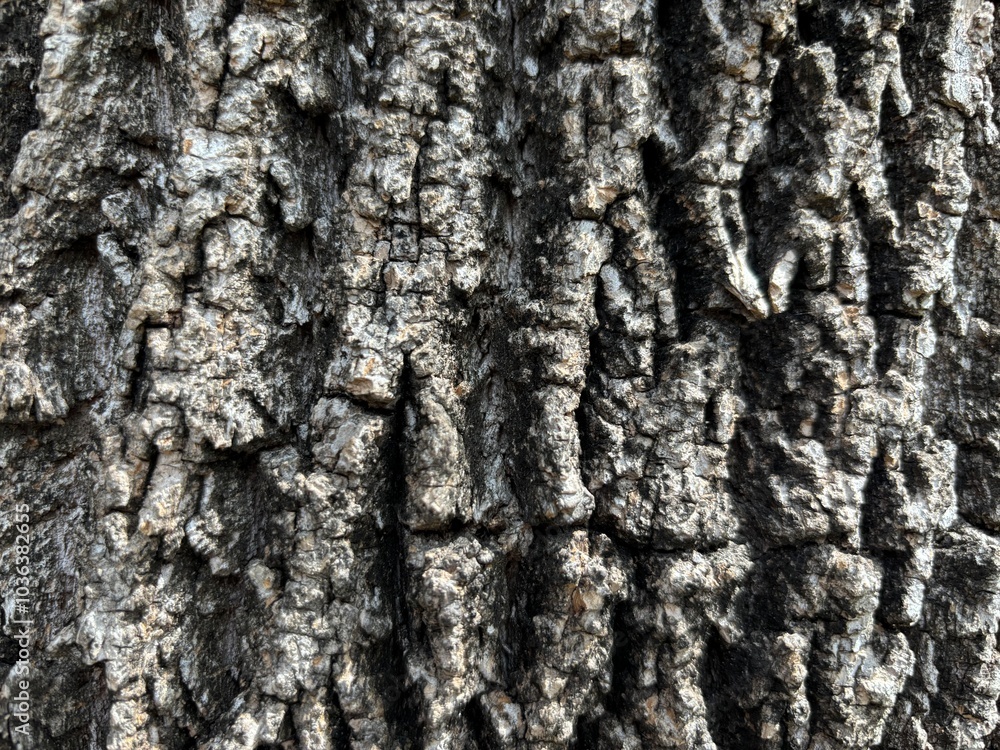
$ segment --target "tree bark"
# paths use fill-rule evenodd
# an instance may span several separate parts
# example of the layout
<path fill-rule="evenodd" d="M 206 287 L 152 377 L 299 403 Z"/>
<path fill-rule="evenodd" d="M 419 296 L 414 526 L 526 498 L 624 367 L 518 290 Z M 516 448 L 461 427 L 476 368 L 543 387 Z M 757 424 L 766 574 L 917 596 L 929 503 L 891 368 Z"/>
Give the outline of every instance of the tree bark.
<path fill-rule="evenodd" d="M 972 0 L 53 0 L 0 0 L 0 446 L 3 747 L 132 750 L 372 749 L 998 749 L 1000 572 L 1000 144 L 994 112 L 994 5 Z"/>

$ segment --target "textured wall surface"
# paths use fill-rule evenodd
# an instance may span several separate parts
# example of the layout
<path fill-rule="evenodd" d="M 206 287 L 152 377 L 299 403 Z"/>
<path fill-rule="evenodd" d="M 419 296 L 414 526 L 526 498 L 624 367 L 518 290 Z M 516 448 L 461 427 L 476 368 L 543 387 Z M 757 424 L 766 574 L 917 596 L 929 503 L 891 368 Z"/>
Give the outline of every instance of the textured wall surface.
<path fill-rule="evenodd" d="M 977 0 L 51 0 L 0 0 L 0 580 L 1 747 L 129 750 L 380 749 L 997 750 L 1000 674 L 1000 136 L 994 111 L 994 5 Z M 8 702 L 20 693 L 18 612 L 30 614 L 30 721 L 26 731 Z"/>

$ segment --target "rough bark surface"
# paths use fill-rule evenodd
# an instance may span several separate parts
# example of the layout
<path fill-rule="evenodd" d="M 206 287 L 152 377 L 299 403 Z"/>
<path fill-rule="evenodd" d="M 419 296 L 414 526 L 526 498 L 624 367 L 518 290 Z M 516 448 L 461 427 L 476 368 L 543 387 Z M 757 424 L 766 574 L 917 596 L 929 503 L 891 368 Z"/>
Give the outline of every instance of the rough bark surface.
<path fill-rule="evenodd" d="M 994 5 L 977 0 L 53 0 L 0 0 L 0 494 L 0 580 L 27 584 L 32 618 L 30 734 L 21 733 L 8 703 L 19 693 L 16 589 L 4 593 L 0 747 L 115 750 L 398 749 L 997 749 L 1000 682 L 1000 142 L 994 114 Z M 30 576 L 19 576 L 18 529 L 22 506 L 30 517 Z"/>

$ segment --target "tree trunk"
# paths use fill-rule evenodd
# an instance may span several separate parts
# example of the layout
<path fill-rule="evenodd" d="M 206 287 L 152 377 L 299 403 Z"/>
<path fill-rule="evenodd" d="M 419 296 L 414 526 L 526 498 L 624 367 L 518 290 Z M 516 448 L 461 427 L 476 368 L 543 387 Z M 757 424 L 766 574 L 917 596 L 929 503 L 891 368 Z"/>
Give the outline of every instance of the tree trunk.
<path fill-rule="evenodd" d="M 134 750 L 373 749 L 997 749 L 1000 683 L 1000 374 L 1000 142 L 992 105 L 994 6 L 980 0 L 55 0 L 0 0 L 0 219 L 0 410 L 3 747 Z"/>

